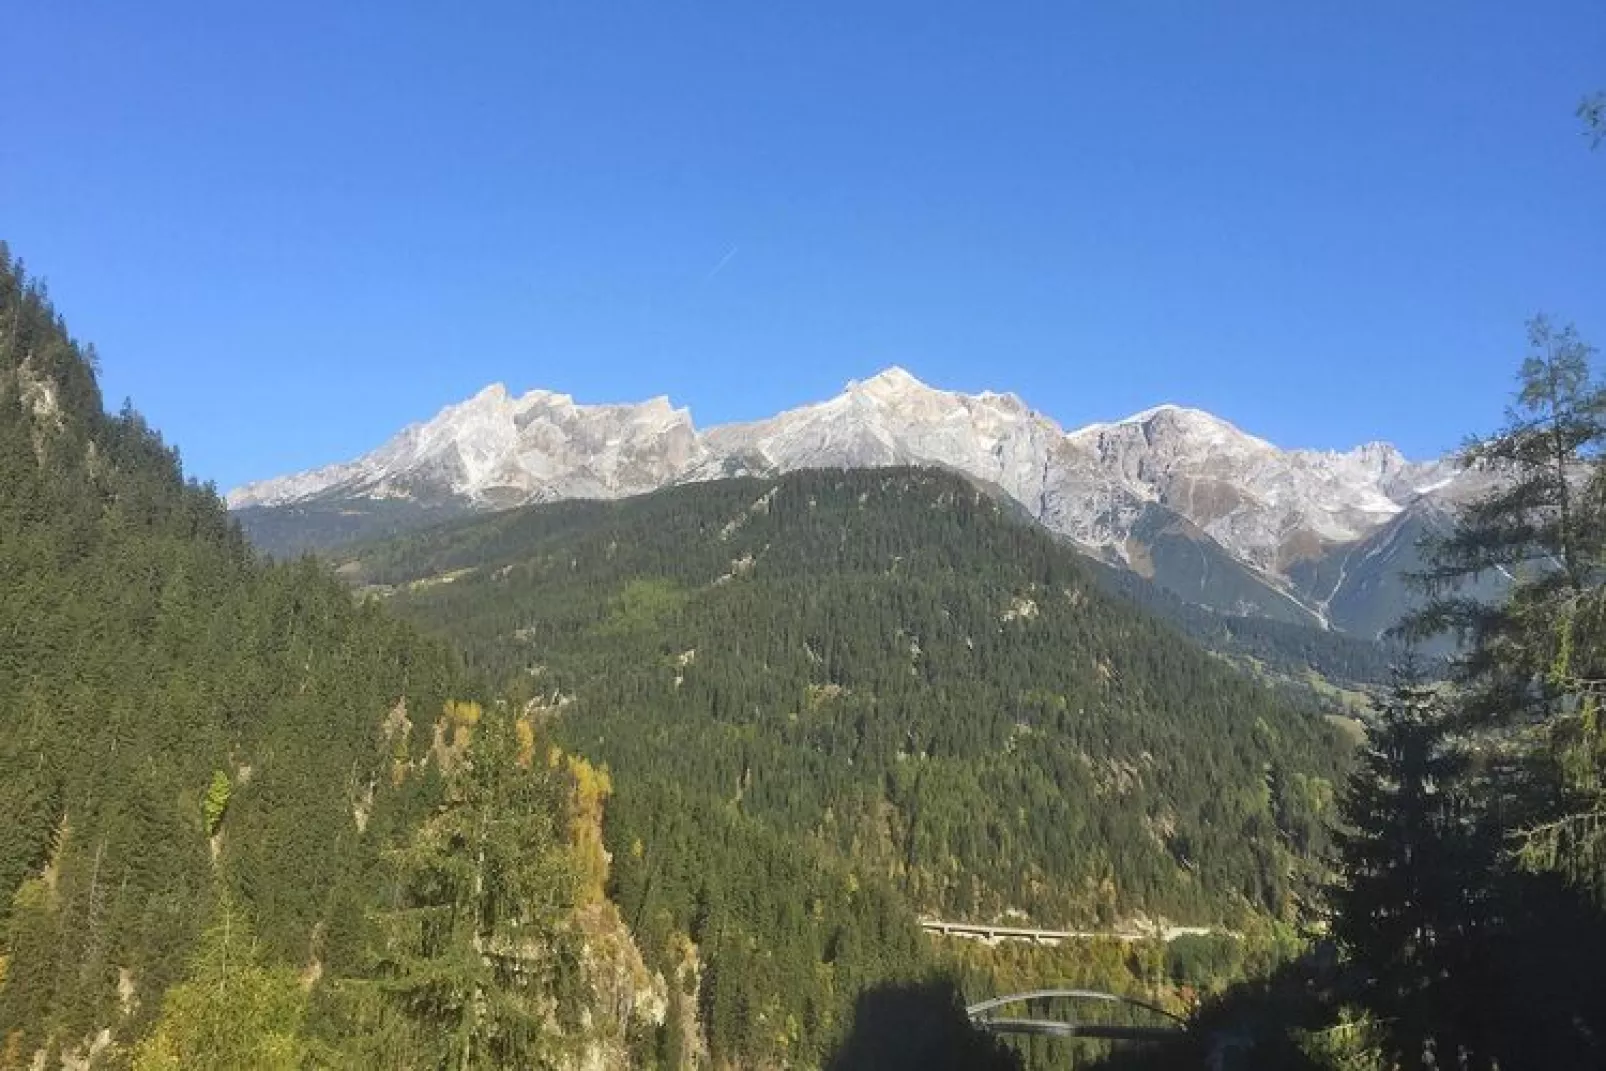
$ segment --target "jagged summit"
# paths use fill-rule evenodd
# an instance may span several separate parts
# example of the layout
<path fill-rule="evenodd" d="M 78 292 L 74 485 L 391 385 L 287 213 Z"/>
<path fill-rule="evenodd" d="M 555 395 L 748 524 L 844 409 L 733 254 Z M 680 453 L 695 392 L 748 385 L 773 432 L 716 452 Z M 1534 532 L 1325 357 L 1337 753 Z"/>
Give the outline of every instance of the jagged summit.
<path fill-rule="evenodd" d="M 230 508 L 278 506 L 331 495 L 375 499 L 462 500 L 471 505 L 507 506 L 525 501 L 572 497 L 607 497 L 646 492 L 673 480 L 685 467 L 701 459 L 689 410 L 675 408 L 664 395 L 636 404 L 580 405 L 568 395 L 537 389 L 516 397 L 496 382 L 465 401 L 447 407 L 430 420 L 409 426 L 376 450 L 353 461 L 247 485 L 227 495 Z"/>
<path fill-rule="evenodd" d="M 580 405 L 567 395 L 539 389 L 515 397 L 499 382 L 403 431 L 374 451 L 353 461 L 240 487 L 227 497 L 232 508 L 391 500 L 479 509 L 569 498 L 618 498 L 684 482 L 803 469 L 926 465 L 952 469 L 1008 496 L 1042 524 L 1108 559 L 1153 572 L 1152 533 L 1164 531 L 1211 543 L 1256 582 L 1276 591 L 1271 601 L 1298 602 L 1323 621 L 1332 591 L 1305 598 L 1296 579 L 1309 563 L 1366 540 L 1406 512 L 1459 496 L 1468 477 L 1449 462 L 1411 463 L 1390 444 L 1375 441 L 1344 451 L 1285 450 L 1201 409 L 1168 403 L 1119 419 L 1067 431 L 1011 393 L 968 394 L 929 386 L 903 367 L 891 366 L 866 379 L 849 382 L 838 395 L 763 419 L 697 430 L 689 412 L 661 396 L 636 404 Z M 1209 555 L 1192 554 L 1189 569 L 1209 573 Z"/>
<path fill-rule="evenodd" d="M 956 396 L 955 392 L 933 387 L 900 366 L 893 365 L 864 380 L 850 380 L 838 395 L 820 404 L 844 407 L 886 407 L 899 408 L 942 405 Z M 804 409 L 816 408 L 805 405 Z"/>
<path fill-rule="evenodd" d="M 1201 442 L 1235 441 L 1275 450 L 1274 446 L 1266 441 L 1243 431 L 1232 423 L 1205 410 L 1169 402 L 1148 408 L 1118 420 L 1094 423 L 1071 431 L 1067 436 L 1078 441 L 1090 441 L 1106 435 L 1140 433 L 1148 436 L 1183 435 Z"/>
<path fill-rule="evenodd" d="M 872 393 L 893 393 L 913 391 L 929 391 L 933 389 L 901 366 L 893 365 L 862 381 L 851 381 L 845 386 L 845 391 L 861 390 Z"/>
<path fill-rule="evenodd" d="M 1200 409 L 1169 402 L 1165 402 L 1140 411 L 1115 422 L 1119 424 L 1138 424 L 1147 423 L 1163 415 L 1189 417 L 1202 417 L 1214 421 L 1220 421 L 1214 415 Z"/>

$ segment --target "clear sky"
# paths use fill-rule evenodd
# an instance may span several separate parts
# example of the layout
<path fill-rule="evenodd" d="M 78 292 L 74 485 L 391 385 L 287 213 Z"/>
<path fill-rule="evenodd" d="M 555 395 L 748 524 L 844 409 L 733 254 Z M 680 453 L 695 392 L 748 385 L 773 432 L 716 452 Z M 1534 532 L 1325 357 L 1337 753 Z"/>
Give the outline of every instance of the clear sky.
<path fill-rule="evenodd" d="M 1606 148 L 1592 152 L 1573 111 L 1585 93 L 1606 88 L 1606 5 L 1597 1 L 905 3 L 742 2 L 198 3 L 0 2 L 0 234 L 47 283 L 76 333 L 99 346 L 109 404 L 128 396 L 180 447 L 191 472 L 225 486 L 352 456 L 490 382 L 564 390 L 584 403 L 668 395 L 705 427 L 819 399 L 894 362 L 942 388 L 1011 390 L 1069 427 L 1169 401 L 1202 406 L 1282 445 L 1337 447 L 1387 437 L 1414 455 L 1433 454 L 1498 421 L 1530 315 L 1546 310 L 1606 345 Z"/>

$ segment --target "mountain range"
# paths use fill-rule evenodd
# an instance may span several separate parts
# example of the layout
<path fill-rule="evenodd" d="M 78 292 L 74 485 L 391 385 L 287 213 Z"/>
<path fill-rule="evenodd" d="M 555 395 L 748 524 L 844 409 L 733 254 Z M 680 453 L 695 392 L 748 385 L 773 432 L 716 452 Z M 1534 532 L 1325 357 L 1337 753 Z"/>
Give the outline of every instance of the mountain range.
<path fill-rule="evenodd" d="M 1367 443 L 1346 452 L 1282 449 L 1202 410 L 1164 404 L 1120 420 L 1067 430 L 1011 393 L 971 394 L 935 389 L 896 366 L 848 386 L 836 397 L 760 420 L 697 430 L 688 411 L 660 397 L 639 404 L 582 405 L 565 395 L 539 389 L 516 397 L 499 383 L 404 430 L 374 451 L 348 462 L 241 486 L 226 497 L 253 540 L 277 553 L 325 547 L 408 528 L 461 513 L 576 498 L 616 499 L 693 481 L 821 468 L 938 467 L 953 471 L 1012 502 L 1024 514 L 1104 562 L 1129 569 L 1182 598 L 1229 614 L 1258 616 L 1375 636 L 1391 625 L 1412 597 L 1401 576 L 1417 565 L 1417 539 L 1442 527 L 1457 504 L 1483 490 L 1489 477 L 1446 460 L 1410 461 L 1388 443 Z"/>
<path fill-rule="evenodd" d="M 1040 974 L 1173 1007 L 1267 955 L 1325 867 L 1328 817 L 1352 747 L 1347 721 L 1191 642 L 1219 621 L 1177 629 L 1105 585 L 1105 575 L 997 484 L 935 467 L 811 468 L 773 476 L 691 479 L 726 449 L 691 431 L 667 452 L 668 405 L 597 411 L 554 398 L 487 395 L 336 476 L 307 478 L 283 505 L 246 507 L 239 517 L 367 516 L 384 526 L 455 512 L 450 522 L 350 548 L 322 563 L 266 561 L 132 406 L 105 413 L 92 356 L 0 249 L 0 704 L 0 1065 L 41 1067 L 538 1066 L 633 1068 L 980 1066 L 967 1053 L 959 990 L 1003 993 Z M 920 914 L 1108 930 L 1113 938 L 1056 949 L 1000 949 L 921 934 Z M 1118 937 L 1164 919 L 1231 929 L 1137 951 Z M 855 1042 L 865 1036 L 937 1040 L 895 1065 Z M 1257 619 L 1237 649 L 1252 653 L 1294 627 Z M 783 427 L 735 463 L 777 467 Z M 1367 643 L 1305 629 L 1333 659 Z M 591 496 L 498 511 L 488 507 L 541 493 Z M 565 455 L 537 479 L 535 443 Z M 832 454 L 802 435 L 794 465 Z M 615 501 L 629 481 L 675 485 Z M 904 1006 L 892 1031 L 876 1008 L 886 998 Z"/>

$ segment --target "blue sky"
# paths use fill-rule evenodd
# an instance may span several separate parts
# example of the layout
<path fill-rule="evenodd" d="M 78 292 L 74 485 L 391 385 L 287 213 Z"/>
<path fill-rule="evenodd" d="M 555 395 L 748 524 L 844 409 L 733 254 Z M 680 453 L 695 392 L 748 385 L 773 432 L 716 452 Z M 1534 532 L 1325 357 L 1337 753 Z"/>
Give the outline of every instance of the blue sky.
<path fill-rule="evenodd" d="M 1387 437 L 1415 456 L 1437 452 L 1498 421 L 1530 315 L 1546 310 L 1606 344 L 1606 148 L 1592 153 L 1573 112 L 1583 94 L 1606 87 L 1606 6 L 1593 0 L 1523 3 L 704 3 L 54 3 L 5 6 L 5 119 L 0 125 L 0 235 L 42 276 L 78 336 L 98 344 L 109 404 L 128 396 L 180 447 L 191 472 L 225 486 L 351 456 L 495 380 L 609 402 L 667 394 L 705 426 L 819 399 L 894 362 L 940 387 L 1012 390 L 1068 426 L 1172 401 L 1205 407 L 1283 445 L 1337 447 Z"/>

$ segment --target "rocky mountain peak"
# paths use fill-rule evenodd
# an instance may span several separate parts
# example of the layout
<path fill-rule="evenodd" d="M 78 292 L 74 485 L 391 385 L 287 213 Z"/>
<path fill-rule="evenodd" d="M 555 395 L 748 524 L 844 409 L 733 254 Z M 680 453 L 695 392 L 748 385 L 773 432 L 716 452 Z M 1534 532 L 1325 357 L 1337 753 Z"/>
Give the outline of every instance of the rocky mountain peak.
<path fill-rule="evenodd" d="M 1149 442 L 1157 444 L 1173 444 L 1190 449 L 1208 449 L 1226 447 L 1253 451 L 1278 449 L 1272 444 L 1244 431 L 1225 419 L 1201 409 L 1168 403 L 1141 412 L 1116 423 L 1115 428 L 1140 428 Z"/>
<path fill-rule="evenodd" d="M 1204 410 L 1167 403 L 1118 420 L 1066 431 L 1010 393 L 968 394 L 931 387 L 900 366 L 891 366 L 827 399 L 756 421 L 697 431 L 688 412 L 660 396 L 638 404 L 579 405 L 568 395 L 534 390 L 516 398 L 496 383 L 353 461 L 243 487 L 228 496 L 235 509 L 325 500 L 418 499 L 482 508 L 565 498 L 616 498 L 688 481 L 826 467 L 936 466 L 956 471 L 1006 494 L 1042 524 L 1104 555 L 1138 565 L 1144 531 L 1168 531 L 1207 541 L 1289 599 L 1294 569 L 1383 530 L 1397 515 L 1427 500 L 1453 499 L 1468 478 L 1448 462 L 1412 463 L 1386 442 L 1370 442 L 1344 452 L 1281 449 Z M 1329 592 L 1313 603 L 1318 616 L 1333 599 Z"/>
<path fill-rule="evenodd" d="M 574 497 L 612 497 L 649 491 L 675 480 L 687 466 L 701 459 L 698 437 L 688 410 L 675 408 L 666 396 L 640 403 L 580 406 L 569 395 L 536 389 L 514 398 L 502 383 L 494 383 L 462 402 L 447 406 L 432 419 L 410 426 L 364 457 L 305 473 L 248 484 L 226 496 L 230 508 L 269 507 L 329 496 L 458 500 L 470 505 L 511 505 L 526 501 Z"/>
<path fill-rule="evenodd" d="M 877 397 L 885 398 L 919 392 L 933 392 L 934 388 L 930 387 L 901 366 L 892 365 L 863 381 L 850 381 L 846 388 L 849 393 L 858 392 Z"/>

